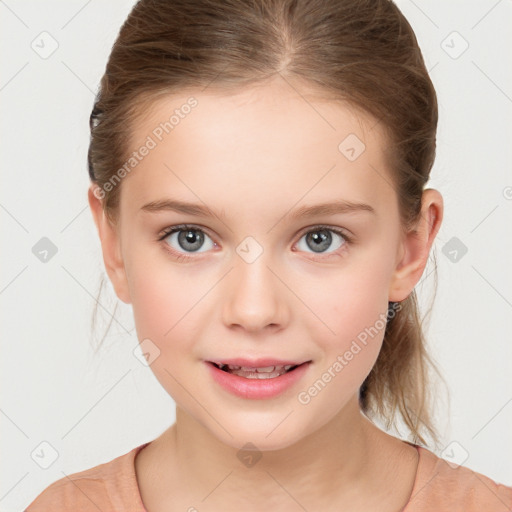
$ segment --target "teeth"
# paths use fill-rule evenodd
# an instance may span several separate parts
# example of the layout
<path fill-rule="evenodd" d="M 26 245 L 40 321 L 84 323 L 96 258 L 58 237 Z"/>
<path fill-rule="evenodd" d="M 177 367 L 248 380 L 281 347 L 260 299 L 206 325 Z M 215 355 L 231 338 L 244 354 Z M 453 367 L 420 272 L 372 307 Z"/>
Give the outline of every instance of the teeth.
<path fill-rule="evenodd" d="M 227 365 L 230 370 L 239 370 L 247 372 L 253 372 L 268 373 L 272 372 L 276 369 L 282 369 L 283 367 L 268 366 L 268 367 L 242 367 L 234 365 Z"/>
<path fill-rule="evenodd" d="M 295 365 L 276 366 L 260 367 L 243 367 L 236 365 L 231 365 L 219 364 L 219 367 L 224 370 L 228 370 L 232 374 L 251 379 L 263 379 L 274 378 L 284 374 Z"/>
<path fill-rule="evenodd" d="M 227 371 L 232 374 L 251 379 L 263 379 L 274 378 L 284 374 L 293 367 L 298 365 L 271 366 L 263 367 L 246 367 L 235 365 L 228 365 L 221 363 L 217 363 L 217 366 L 221 369 Z"/>
<path fill-rule="evenodd" d="M 277 368 L 273 366 L 270 366 L 266 367 L 256 368 L 256 371 L 260 372 L 264 372 L 266 373 L 274 371 L 274 368 Z"/>
<path fill-rule="evenodd" d="M 245 378 L 252 379 L 268 379 L 277 377 L 285 373 L 284 369 L 282 371 L 264 372 L 252 371 L 248 371 L 236 370 L 230 371 L 231 374 L 240 376 Z"/>
<path fill-rule="evenodd" d="M 260 367 L 246 367 L 234 365 L 229 365 L 221 364 L 220 367 L 223 368 L 229 368 L 229 370 L 240 370 L 248 372 L 270 373 L 274 371 L 279 371 L 283 369 L 287 371 L 295 365 L 276 366 Z"/>

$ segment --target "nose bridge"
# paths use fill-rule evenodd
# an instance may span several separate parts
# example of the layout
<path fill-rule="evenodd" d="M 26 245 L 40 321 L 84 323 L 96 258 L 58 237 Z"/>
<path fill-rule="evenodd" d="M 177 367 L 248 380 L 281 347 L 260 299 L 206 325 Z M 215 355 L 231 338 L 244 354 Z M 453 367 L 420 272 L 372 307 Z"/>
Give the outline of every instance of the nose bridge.
<path fill-rule="evenodd" d="M 281 326 L 285 320 L 285 305 L 282 286 L 278 278 L 274 275 L 275 269 L 270 270 L 272 267 L 270 251 L 264 250 L 263 246 L 252 237 L 247 237 L 237 247 L 235 256 L 237 260 L 226 285 L 224 300 L 224 321 L 227 326 L 236 324 L 252 331 L 262 329 L 268 325 Z"/>

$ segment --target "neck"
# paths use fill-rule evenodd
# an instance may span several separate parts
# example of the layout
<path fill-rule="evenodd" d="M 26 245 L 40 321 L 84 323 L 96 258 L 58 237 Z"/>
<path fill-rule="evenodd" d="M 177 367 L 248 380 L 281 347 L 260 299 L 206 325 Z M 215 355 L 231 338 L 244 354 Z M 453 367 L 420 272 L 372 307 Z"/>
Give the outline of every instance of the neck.
<path fill-rule="evenodd" d="M 255 450 L 253 460 L 238 458 L 239 450 L 223 443 L 185 411 L 177 407 L 176 423 L 154 442 L 156 455 L 160 461 L 157 465 L 160 475 L 166 475 L 167 485 L 161 486 L 167 494 L 165 498 L 170 504 L 178 489 L 189 494 L 189 503 L 200 503 L 204 500 L 216 510 L 216 503 L 222 510 L 222 503 L 231 502 L 236 503 L 238 508 L 249 511 L 261 509 L 261 503 L 270 504 L 277 510 L 289 507 L 291 498 L 307 509 L 314 505 L 318 508 L 323 503 L 355 502 L 377 491 L 378 482 L 382 482 L 382 453 L 386 452 L 384 444 L 392 438 L 373 425 L 360 411 L 355 397 L 334 417 L 320 429 L 296 443 L 281 449 L 259 452 Z"/>

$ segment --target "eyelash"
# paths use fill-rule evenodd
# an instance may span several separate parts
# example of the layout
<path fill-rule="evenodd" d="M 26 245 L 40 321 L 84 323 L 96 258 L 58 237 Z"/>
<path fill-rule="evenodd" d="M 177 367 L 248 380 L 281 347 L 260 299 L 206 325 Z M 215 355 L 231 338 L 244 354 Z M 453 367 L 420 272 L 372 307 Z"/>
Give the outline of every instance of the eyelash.
<path fill-rule="evenodd" d="M 311 227 L 300 233 L 299 240 L 305 235 L 316 231 L 325 230 L 333 232 L 343 238 L 344 244 L 336 252 L 330 253 L 320 258 L 324 260 L 332 257 L 339 256 L 340 252 L 344 250 L 346 245 L 351 245 L 353 242 L 352 236 L 347 235 L 345 231 L 325 225 L 317 225 L 312 227 Z M 205 230 L 198 226 L 186 224 L 182 224 L 169 227 L 162 231 L 158 236 L 157 241 L 162 242 L 170 235 L 176 232 L 190 230 L 199 231 L 211 237 Z M 194 259 L 194 256 L 190 256 L 185 253 L 178 252 L 171 248 L 169 244 L 165 244 L 165 249 L 169 252 L 179 261 L 188 261 Z"/>

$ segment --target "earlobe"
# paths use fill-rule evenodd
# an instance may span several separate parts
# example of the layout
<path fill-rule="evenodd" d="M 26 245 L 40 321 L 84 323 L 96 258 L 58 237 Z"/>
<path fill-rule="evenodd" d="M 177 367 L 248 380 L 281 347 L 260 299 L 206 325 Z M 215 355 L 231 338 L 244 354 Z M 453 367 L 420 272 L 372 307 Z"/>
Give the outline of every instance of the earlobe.
<path fill-rule="evenodd" d="M 99 187 L 92 183 L 88 191 L 88 198 L 89 204 L 101 243 L 102 252 L 105 268 L 110 280 L 119 299 L 128 304 L 131 303 L 125 267 L 121 252 L 119 233 L 109 220 L 105 214 L 102 202 Z"/>
<path fill-rule="evenodd" d="M 396 267 L 390 284 L 389 295 L 389 301 L 401 301 L 408 297 L 420 279 L 426 266 L 432 245 L 441 225 L 443 214 L 443 200 L 441 195 L 437 190 L 428 189 L 423 192 L 421 214 L 416 226 L 408 233 L 404 237 L 401 248 L 401 257 Z"/>

